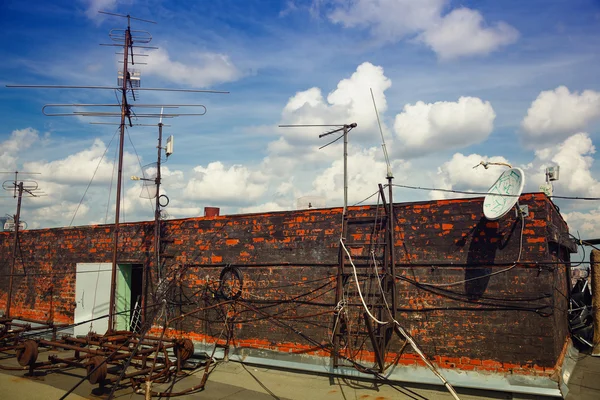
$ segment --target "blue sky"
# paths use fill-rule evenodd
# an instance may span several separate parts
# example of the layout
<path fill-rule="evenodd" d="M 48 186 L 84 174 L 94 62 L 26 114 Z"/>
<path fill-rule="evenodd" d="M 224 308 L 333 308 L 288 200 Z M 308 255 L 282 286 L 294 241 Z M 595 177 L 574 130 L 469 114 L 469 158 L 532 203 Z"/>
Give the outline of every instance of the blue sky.
<path fill-rule="evenodd" d="M 372 193 L 385 178 L 385 166 L 369 89 L 374 89 L 397 183 L 475 191 L 486 190 L 503 169 L 472 169 L 481 160 L 506 161 L 525 170 L 528 191 L 538 191 L 546 165 L 561 164 L 561 179 L 555 183 L 555 195 L 600 197 L 596 149 L 600 116 L 600 52 L 600 2 L 594 0 L 494 1 L 407 0 L 301 1 L 160 1 L 112 0 L 7 2 L 0 4 L 0 84 L 0 99 L 3 121 L 0 131 L 0 170 L 35 170 L 43 173 L 38 180 L 48 196 L 25 201 L 23 215 L 31 227 L 68 226 L 95 169 L 99 170 L 72 224 L 111 222 L 106 212 L 115 151 L 114 128 L 89 124 L 90 119 L 44 117 L 40 108 L 46 103 L 115 102 L 111 91 L 7 89 L 4 84 L 115 85 L 118 65 L 112 48 L 97 45 L 108 42 L 108 30 L 124 27 L 124 20 L 95 13 L 100 9 L 158 21 L 158 25 L 133 22 L 133 29 L 149 30 L 159 50 L 148 52 L 148 66 L 141 66 L 143 86 L 228 90 L 228 95 L 157 93 L 143 92 L 143 103 L 200 103 L 208 106 L 206 116 L 174 119 L 164 133 L 176 135 L 175 153 L 165 165 L 164 191 L 172 199 L 167 211 L 172 218 L 201 215 L 203 206 L 220 206 L 225 213 L 294 209 L 300 196 L 320 196 L 328 206 L 342 205 L 342 148 L 336 144 L 320 151 L 319 129 L 277 129 L 279 123 L 359 123 L 350 136 L 350 202 L 357 202 Z M 140 174 L 140 166 L 155 161 L 156 128 L 131 128 L 126 139 L 126 176 Z M 596 202 L 557 201 L 573 230 L 588 238 L 600 236 L 600 211 Z M 150 201 L 139 198 L 140 183 L 127 180 L 125 187 L 125 220 L 152 219 Z M 444 193 L 396 189 L 398 202 L 441 198 Z M 15 212 L 15 199 L 0 197 L 0 214 Z"/>

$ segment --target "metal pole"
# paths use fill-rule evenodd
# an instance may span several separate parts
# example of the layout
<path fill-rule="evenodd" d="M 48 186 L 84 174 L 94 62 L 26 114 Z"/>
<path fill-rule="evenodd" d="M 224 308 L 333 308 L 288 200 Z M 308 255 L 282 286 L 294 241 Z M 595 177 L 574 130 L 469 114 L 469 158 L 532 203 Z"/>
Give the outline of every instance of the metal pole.
<path fill-rule="evenodd" d="M 591 270 L 591 282 L 590 280 L 592 295 L 592 305 L 593 329 L 594 329 L 592 355 L 595 356 L 600 356 L 600 295 L 598 295 L 600 292 L 600 251 L 596 250 L 592 250 L 590 258 L 591 264 L 590 266 Z"/>
<path fill-rule="evenodd" d="M 13 281 L 14 270 L 16 262 L 17 254 L 17 250 L 19 241 L 18 237 L 19 233 L 20 215 L 21 204 L 23 188 L 23 182 L 20 182 L 17 186 L 15 181 L 15 186 L 18 190 L 17 212 L 14 218 L 14 222 L 15 226 L 14 231 L 14 239 L 12 257 L 12 261 L 9 280 L 9 285 L 7 302 L 6 313 L 6 317 L 10 317 L 12 297 Z"/>
<path fill-rule="evenodd" d="M 129 23 L 125 33 L 123 73 L 121 111 L 118 170 L 118 174 L 116 195 L 115 218 L 113 241 L 112 267 L 111 276 L 111 287 L 109 308 L 108 331 L 114 331 L 114 325 L 115 301 L 116 291 L 117 255 L 118 251 L 119 225 L 122 177 L 123 159 L 124 136 L 125 130 L 125 120 L 129 112 L 127 101 L 128 69 L 128 51 L 131 44 L 131 35 Z"/>
<path fill-rule="evenodd" d="M 391 288 L 392 306 L 392 310 L 391 310 L 393 319 L 396 320 L 397 304 L 396 282 L 395 275 L 395 249 L 394 245 L 395 237 L 394 231 L 395 223 L 394 210 L 393 203 L 392 176 L 388 174 L 388 184 L 389 192 L 388 196 L 389 200 L 388 225 L 388 236 L 390 243 L 389 247 L 390 251 L 389 256 L 389 274 L 388 276 Z"/>
<path fill-rule="evenodd" d="M 348 193 L 348 184 L 347 163 L 348 149 L 347 151 L 348 144 L 348 140 L 347 136 L 348 132 L 348 125 L 344 125 L 343 129 L 344 135 L 344 207 L 343 211 L 344 217 L 347 213 Z"/>

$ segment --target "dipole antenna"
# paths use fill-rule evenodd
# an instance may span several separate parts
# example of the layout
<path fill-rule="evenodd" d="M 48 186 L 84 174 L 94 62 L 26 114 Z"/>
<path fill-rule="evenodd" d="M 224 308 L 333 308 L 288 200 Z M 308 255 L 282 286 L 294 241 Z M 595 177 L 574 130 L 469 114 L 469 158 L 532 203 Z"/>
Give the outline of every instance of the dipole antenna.
<path fill-rule="evenodd" d="M 154 24 L 157 22 L 121 14 L 99 11 L 99 13 L 127 19 L 127 27 L 123 29 L 113 29 L 109 31 L 109 37 L 113 43 L 105 43 L 100 45 L 121 48 L 117 55 L 122 55 L 122 70 L 118 72 L 117 86 L 83 86 L 61 85 L 5 85 L 10 88 L 53 89 L 77 89 L 110 90 L 121 92 L 121 99 L 119 104 L 45 104 L 42 109 L 43 114 L 49 116 L 79 116 L 118 118 L 120 129 L 118 157 L 118 169 L 113 240 L 111 283 L 108 325 L 108 330 L 113 331 L 115 327 L 115 309 L 116 279 L 120 225 L 120 215 L 123 163 L 123 153 L 125 130 L 125 125 L 134 126 L 133 120 L 141 118 L 171 118 L 179 116 L 198 116 L 206 114 L 206 106 L 199 104 L 165 105 L 153 104 L 133 104 L 138 100 L 140 91 L 180 92 L 195 93 L 212 93 L 227 94 L 227 91 L 187 89 L 155 88 L 141 88 L 140 71 L 133 69 L 136 62 L 135 58 L 144 54 L 136 53 L 136 49 L 158 49 L 148 45 L 152 40 L 152 35 L 146 30 L 131 30 L 131 20 Z M 165 115 L 162 111 L 162 107 L 176 110 L 181 107 L 199 108 L 199 112 L 170 112 Z M 142 295 L 144 297 L 146 282 L 143 282 Z M 160 114 L 152 110 L 161 108 Z M 51 111 L 56 107 L 59 111 Z M 136 113 L 137 108 L 142 111 Z M 142 297 L 142 304 L 146 301 Z"/>
<path fill-rule="evenodd" d="M 13 191 L 13 198 L 17 198 L 17 206 L 16 213 L 13 217 L 14 231 L 14 236 L 11 267 L 10 271 L 8 293 L 6 309 L 6 317 L 10 317 L 11 310 L 13 283 L 13 278 L 17 255 L 17 250 L 19 247 L 19 232 L 21 223 L 20 218 L 22 198 L 24 194 L 29 197 L 37 197 L 41 195 L 39 191 L 37 182 L 32 180 L 22 181 L 18 181 L 18 174 L 33 175 L 38 175 L 41 173 L 33 172 L 24 172 L 14 171 L 15 179 L 8 181 L 4 181 L 2 185 L 3 189 L 9 191 Z M 14 173 L 12 172 L 0 172 L 1 173 Z"/>
<path fill-rule="evenodd" d="M 353 129 L 357 127 L 357 123 L 352 123 L 350 124 L 309 124 L 287 125 L 279 125 L 279 127 L 286 128 L 311 127 L 336 127 L 336 128 L 318 135 L 320 138 L 339 132 L 344 132 L 339 137 L 319 148 L 320 149 L 324 148 L 334 143 L 343 137 L 343 163 L 344 185 L 344 199 L 343 216 L 346 216 L 347 212 L 348 196 L 348 175 L 347 171 L 348 141 L 348 133 Z"/>

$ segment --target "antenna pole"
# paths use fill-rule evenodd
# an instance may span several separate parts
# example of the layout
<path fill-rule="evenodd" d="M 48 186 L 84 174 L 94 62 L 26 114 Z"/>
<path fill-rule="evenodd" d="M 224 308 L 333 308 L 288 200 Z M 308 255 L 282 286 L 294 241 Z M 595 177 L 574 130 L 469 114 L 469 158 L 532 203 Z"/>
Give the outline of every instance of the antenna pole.
<path fill-rule="evenodd" d="M 121 189 L 122 181 L 123 155 L 125 124 L 125 120 L 129 113 L 129 108 L 127 102 L 127 87 L 129 79 L 128 68 L 128 51 L 131 44 L 131 35 L 128 17 L 128 27 L 125 32 L 123 64 L 122 94 L 121 111 L 120 136 L 119 145 L 118 173 L 116 194 L 115 217 L 114 230 L 111 279 L 111 286 L 109 310 L 108 328 L 109 332 L 114 330 L 115 299 L 116 294 L 116 283 L 117 263 L 120 214 Z"/>
<path fill-rule="evenodd" d="M 10 317 L 12 295 L 13 283 L 13 278 L 17 255 L 17 250 L 19 242 L 19 234 L 20 214 L 22 197 L 23 189 L 23 182 L 20 182 L 17 186 L 15 183 L 15 189 L 18 190 L 18 195 L 17 208 L 16 215 L 14 215 L 14 222 L 15 226 L 14 231 L 14 238 L 12 260 L 11 268 L 10 272 L 8 294 L 6 310 L 6 317 Z"/>
<path fill-rule="evenodd" d="M 348 148 L 347 150 L 348 144 L 348 125 L 344 125 L 343 129 L 344 141 L 344 145 L 343 149 L 344 153 L 343 158 L 344 156 L 344 206 L 343 211 L 344 217 L 347 213 L 348 193 L 348 181 L 347 164 Z"/>
<path fill-rule="evenodd" d="M 158 278 L 162 280 L 162 269 L 160 263 L 160 231 L 161 227 L 160 210 L 160 202 L 159 198 L 160 194 L 161 174 L 161 161 L 162 139 L 162 133 L 163 125 L 162 120 L 158 125 L 159 129 L 158 142 L 157 167 L 156 184 L 156 188 L 155 219 L 155 248 Z"/>
<path fill-rule="evenodd" d="M 393 176 L 389 175 L 387 176 L 389 193 L 388 194 L 389 201 L 388 224 L 388 239 L 390 243 L 388 247 L 390 252 L 389 257 L 389 268 L 388 281 L 388 286 L 391 290 L 392 306 L 392 318 L 396 321 L 397 305 L 397 300 L 395 266 L 395 236 L 394 232 L 395 222 L 392 184 Z"/>

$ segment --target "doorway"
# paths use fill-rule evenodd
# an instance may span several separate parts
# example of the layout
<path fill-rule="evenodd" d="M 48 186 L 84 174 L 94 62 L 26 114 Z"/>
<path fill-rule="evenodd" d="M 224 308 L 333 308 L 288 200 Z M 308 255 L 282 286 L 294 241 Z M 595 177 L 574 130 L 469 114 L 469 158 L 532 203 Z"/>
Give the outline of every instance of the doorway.
<path fill-rule="evenodd" d="M 142 282 L 143 264 L 118 264 L 116 296 L 115 301 L 115 315 L 116 330 L 136 330 L 139 328 L 141 308 Z"/>

